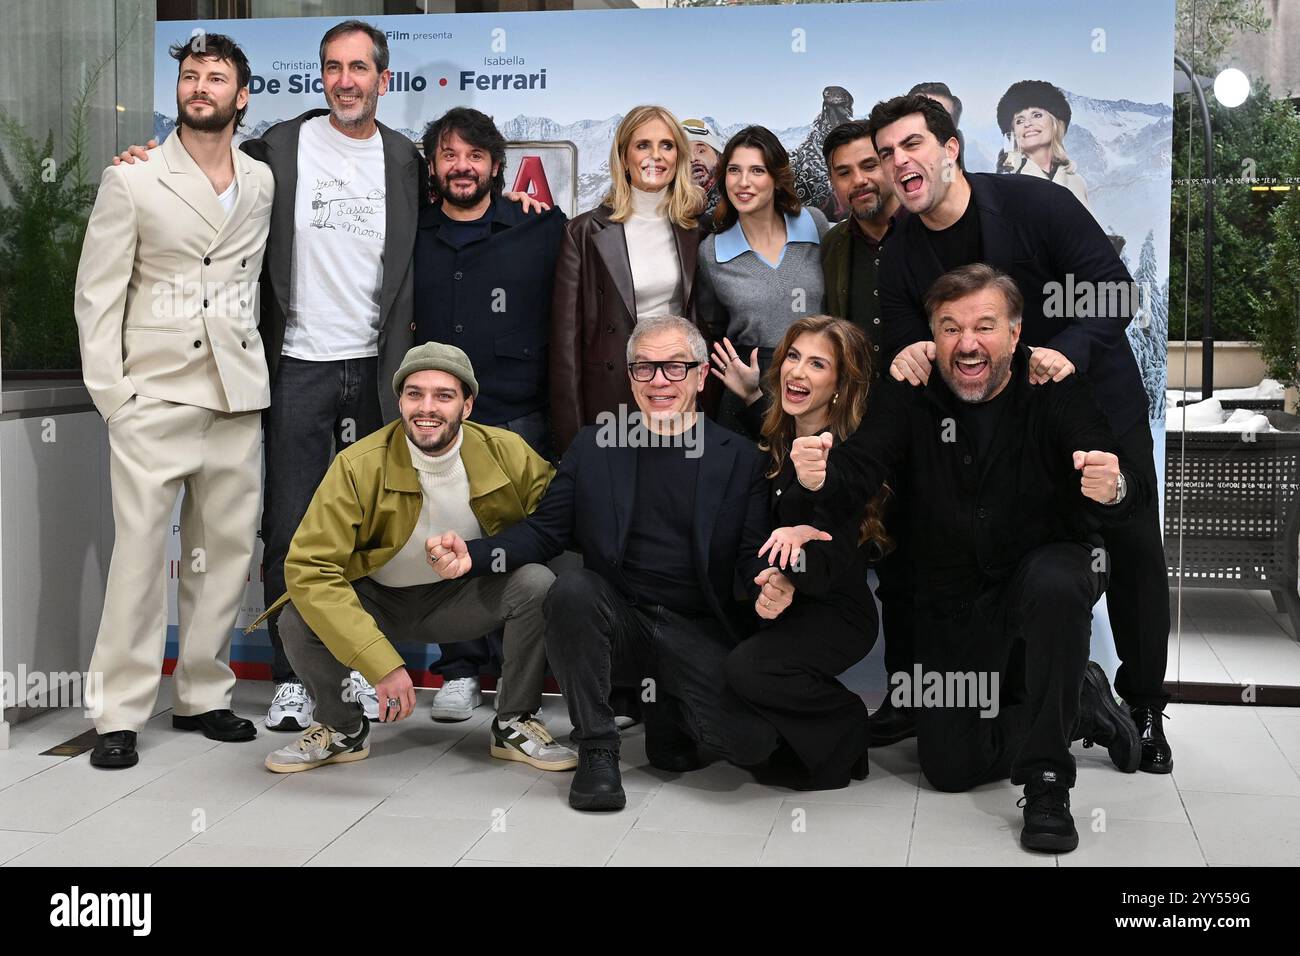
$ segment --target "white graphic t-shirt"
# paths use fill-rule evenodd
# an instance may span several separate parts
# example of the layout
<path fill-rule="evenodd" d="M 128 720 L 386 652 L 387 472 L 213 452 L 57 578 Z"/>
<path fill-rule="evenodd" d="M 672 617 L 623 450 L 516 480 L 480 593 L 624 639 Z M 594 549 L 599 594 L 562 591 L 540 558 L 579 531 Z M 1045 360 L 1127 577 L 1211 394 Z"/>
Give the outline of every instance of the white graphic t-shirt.
<path fill-rule="evenodd" d="M 282 354 L 295 358 L 318 361 L 377 356 L 386 218 L 383 144 L 378 130 L 366 140 L 353 139 L 334 129 L 327 115 L 305 120 L 300 131 L 290 300 Z"/>

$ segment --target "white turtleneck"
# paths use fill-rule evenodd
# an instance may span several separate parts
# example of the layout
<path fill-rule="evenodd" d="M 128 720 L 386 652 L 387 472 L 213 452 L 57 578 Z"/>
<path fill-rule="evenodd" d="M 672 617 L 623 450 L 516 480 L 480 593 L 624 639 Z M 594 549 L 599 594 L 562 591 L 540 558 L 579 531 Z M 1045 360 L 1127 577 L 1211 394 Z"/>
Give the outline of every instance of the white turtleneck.
<path fill-rule="evenodd" d="M 464 433 L 460 430 L 453 445 L 440 455 L 432 456 L 423 453 L 407 438 L 408 449 L 423 493 L 423 504 L 415 527 L 407 541 L 394 557 L 369 575 L 377 583 L 390 587 L 405 587 L 435 583 L 441 581 L 427 563 L 424 545 L 429 537 L 449 530 L 456 531 L 466 541 L 482 537 L 482 530 L 470 506 L 469 480 L 460 454 Z"/>
<path fill-rule="evenodd" d="M 632 188 L 633 214 L 623 224 L 633 279 L 637 319 L 664 314 L 682 315 L 681 270 L 672 225 L 664 209 L 671 186 L 655 193 Z"/>

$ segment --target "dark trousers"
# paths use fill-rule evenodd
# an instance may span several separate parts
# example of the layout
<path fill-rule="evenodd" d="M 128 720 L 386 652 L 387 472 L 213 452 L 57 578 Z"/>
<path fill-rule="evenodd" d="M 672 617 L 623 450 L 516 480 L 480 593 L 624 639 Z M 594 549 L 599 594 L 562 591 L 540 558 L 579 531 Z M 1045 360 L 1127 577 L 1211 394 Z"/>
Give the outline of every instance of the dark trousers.
<path fill-rule="evenodd" d="M 896 550 L 874 566 L 878 581 L 876 595 L 880 603 L 881 627 L 884 644 L 884 662 L 888 676 L 901 672 L 910 672 L 915 656 L 914 635 L 915 628 L 914 585 L 907 556 Z"/>
<path fill-rule="evenodd" d="M 1129 706 L 1163 706 L 1169 700 L 1164 688 L 1170 626 L 1168 573 L 1158 510 L 1158 494 L 1152 439 L 1148 423 L 1142 422 L 1118 438 L 1118 453 L 1125 466 L 1141 472 L 1151 488 L 1151 502 L 1134 513 L 1124 524 L 1102 530 L 1110 565 L 1107 589 L 1108 614 L 1120 663 L 1114 688 Z"/>
<path fill-rule="evenodd" d="M 775 728 L 740 700 L 725 683 L 725 663 L 734 646 L 716 619 L 687 617 L 660 605 L 631 605 L 608 581 L 588 569 L 561 572 L 548 596 L 545 609 L 547 654 L 565 695 L 573 728 L 572 740 L 581 748 L 619 748 L 619 736 L 609 698 L 612 685 L 638 687 L 644 707 L 656 713 L 647 717 L 647 725 L 671 722 L 677 729 L 725 759 L 745 767 L 760 764 L 770 756 L 780 742 Z"/>
<path fill-rule="evenodd" d="M 316 362 L 281 356 L 272 386 L 270 405 L 264 415 L 265 441 L 265 485 L 262 521 L 264 592 L 265 605 L 269 607 L 285 593 L 284 562 L 292 539 L 328 466 L 336 448 L 342 448 L 378 429 L 384 423 L 378 397 L 377 358 Z M 272 677 L 276 683 L 297 679 L 281 639 L 277 619 L 267 623 L 273 652 Z"/>
<path fill-rule="evenodd" d="M 922 705 L 915 708 L 919 759 L 923 773 L 937 790 L 952 792 L 963 791 L 987 781 L 1008 778 L 1017 785 L 1044 771 L 1054 771 L 1058 783 L 1073 787 L 1076 767 L 1069 749 L 1078 715 L 1081 687 L 1088 658 L 1092 608 L 1102 593 L 1105 575 L 1095 570 L 1094 550 L 1080 543 L 1053 543 L 1027 553 L 1007 583 L 985 591 L 967 609 L 941 618 L 928 604 L 918 608 L 916 641 L 917 665 L 924 674 L 997 674 L 1001 699 L 997 717 L 983 717 L 978 706 Z"/>
<path fill-rule="evenodd" d="M 793 605 L 775 621 L 765 625 L 735 648 L 726 660 L 727 681 L 740 698 L 775 726 L 781 738 L 790 746 L 807 772 L 809 781 L 828 787 L 847 785 L 855 764 L 868 749 L 867 710 L 861 698 L 842 684 L 836 677 L 867 655 L 876 637 L 876 617 L 851 619 L 828 605 L 803 600 L 797 593 Z"/>
<path fill-rule="evenodd" d="M 359 602 L 391 642 L 428 642 L 434 635 L 447 642 L 459 642 L 492 627 L 504 624 L 507 680 L 499 705 L 501 715 L 532 713 L 540 706 L 545 668 L 542 609 L 545 596 L 555 577 L 545 566 L 529 564 L 511 572 L 401 588 L 388 587 L 365 577 L 352 583 Z M 288 655 L 315 701 L 315 719 L 328 727 L 350 733 L 360 727 L 362 706 L 349 691 L 350 665 L 340 661 L 307 625 L 296 605 L 287 603 L 279 617 Z"/>
<path fill-rule="evenodd" d="M 503 654 L 501 632 L 497 631 L 482 638 L 452 644 L 440 645 L 441 658 L 430 667 L 431 673 L 440 674 L 445 681 L 468 678 L 477 678 L 483 670 L 492 666 L 500 667 Z M 549 418 L 542 410 L 506 422 L 496 423 L 496 427 L 504 428 L 522 437 L 534 451 L 549 461 L 552 447 Z"/>

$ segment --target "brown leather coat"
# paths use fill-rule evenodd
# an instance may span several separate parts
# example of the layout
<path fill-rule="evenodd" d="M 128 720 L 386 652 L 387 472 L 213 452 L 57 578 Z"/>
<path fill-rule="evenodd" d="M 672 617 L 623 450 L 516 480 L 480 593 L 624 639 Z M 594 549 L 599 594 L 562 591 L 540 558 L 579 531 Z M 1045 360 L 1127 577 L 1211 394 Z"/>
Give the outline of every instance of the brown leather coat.
<path fill-rule="evenodd" d="M 557 453 L 563 454 L 581 427 L 594 423 L 599 412 L 615 410 L 621 402 L 634 407 L 626 366 L 626 346 L 636 319 L 635 292 L 623 226 L 610 220 L 612 209 L 603 205 L 569 220 L 557 263 L 551 315 L 549 350 L 549 381 L 551 420 Z M 701 232 L 674 226 L 686 316 L 694 320 L 694 279 Z"/>

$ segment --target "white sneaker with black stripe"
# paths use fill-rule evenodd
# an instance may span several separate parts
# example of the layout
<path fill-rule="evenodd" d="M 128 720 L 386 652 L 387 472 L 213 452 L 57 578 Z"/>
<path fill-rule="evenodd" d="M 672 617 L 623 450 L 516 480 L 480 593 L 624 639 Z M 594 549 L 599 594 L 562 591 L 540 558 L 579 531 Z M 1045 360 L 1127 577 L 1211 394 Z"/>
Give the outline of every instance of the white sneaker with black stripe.
<path fill-rule="evenodd" d="M 365 718 L 372 722 L 379 720 L 379 708 L 376 690 L 359 671 L 353 670 L 350 674 L 350 689 L 353 700 L 362 705 Z"/>
<path fill-rule="evenodd" d="M 577 767 L 578 757 L 575 751 L 555 741 L 543 723 L 531 714 L 522 714 L 502 724 L 496 716 L 492 719 L 490 754 L 496 758 L 523 762 L 543 771 L 563 771 Z"/>
<path fill-rule="evenodd" d="M 279 773 L 287 773 L 305 771 L 330 763 L 343 763 L 361 760 L 368 756 L 369 721 L 362 720 L 360 731 L 350 736 L 323 725 L 315 725 L 307 731 L 294 743 L 269 754 L 265 762 L 267 769 Z"/>

